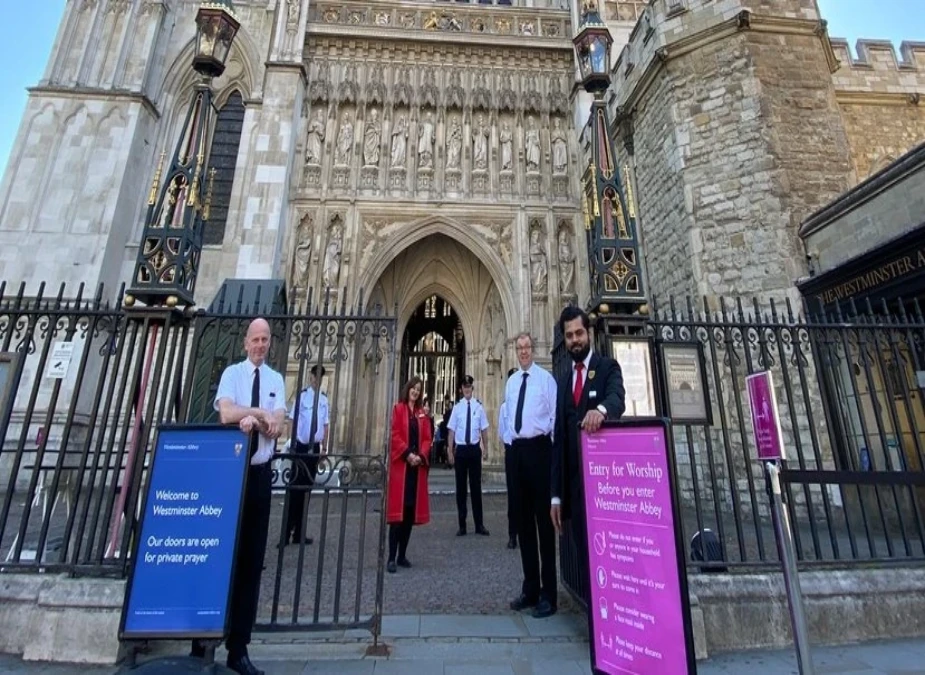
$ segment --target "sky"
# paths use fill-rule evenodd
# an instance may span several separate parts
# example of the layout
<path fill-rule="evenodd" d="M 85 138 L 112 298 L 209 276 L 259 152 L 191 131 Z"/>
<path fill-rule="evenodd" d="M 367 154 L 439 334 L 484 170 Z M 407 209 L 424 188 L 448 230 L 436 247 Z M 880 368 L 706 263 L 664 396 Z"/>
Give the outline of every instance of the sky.
<path fill-rule="evenodd" d="M 66 0 L 34 0 L 30 2 L 15 0 L 0 0 L 4 6 L 4 17 L 0 24 L 0 63 L 8 64 L 0 69 L 0 166 L 5 169 L 11 149 L 17 135 L 27 98 L 26 88 L 36 85 L 44 72 L 64 9 Z M 817 0 L 823 16 L 828 22 L 830 36 L 847 38 L 852 47 L 859 37 L 891 40 L 898 46 L 902 40 L 925 41 L 925 0 Z"/>

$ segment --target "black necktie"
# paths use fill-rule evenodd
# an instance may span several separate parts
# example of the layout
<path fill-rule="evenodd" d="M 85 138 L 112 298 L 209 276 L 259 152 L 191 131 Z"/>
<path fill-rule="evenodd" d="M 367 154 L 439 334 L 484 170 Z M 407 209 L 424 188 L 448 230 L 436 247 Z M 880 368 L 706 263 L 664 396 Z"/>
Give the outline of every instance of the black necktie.
<path fill-rule="evenodd" d="M 466 428 L 465 433 L 466 445 L 470 445 L 471 427 L 471 401 L 467 401 L 467 409 Z"/>
<path fill-rule="evenodd" d="M 251 397 L 251 408 L 260 408 L 260 381 L 259 368 L 255 368 L 254 373 Z M 258 446 L 258 435 L 256 431 L 252 431 L 251 436 L 250 445 L 249 449 L 251 458 L 256 454 Z"/>
<path fill-rule="evenodd" d="M 514 424 L 515 433 L 519 433 L 522 427 L 523 417 L 523 410 L 527 385 L 527 379 L 530 374 L 524 371 L 518 397 L 515 416 L 515 426 Z"/>

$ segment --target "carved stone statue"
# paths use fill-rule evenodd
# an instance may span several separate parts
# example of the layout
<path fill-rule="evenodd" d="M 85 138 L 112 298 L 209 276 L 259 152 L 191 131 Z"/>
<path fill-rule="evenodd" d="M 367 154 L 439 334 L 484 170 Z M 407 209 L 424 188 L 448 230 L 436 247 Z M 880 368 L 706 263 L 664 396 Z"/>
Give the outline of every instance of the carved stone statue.
<path fill-rule="evenodd" d="M 404 116 L 400 116 L 391 134 L 391 142 L 390 165 L 393 168 L 400 168 L 405 166 L 406 158 L 406 151 L 408 132 L 407 125 L 407 121 Z"/>
<path fill-rule="evenodd" d="M 428 168 L 432 166 L 433 160 L 433 146 L 435 138 L 435 133 L 432 113 L 429 110 L 421 124 L 418 141 L 418 149 L 419 167 L 424 168 Z"/>
<path fill-rule="evenodd" d="M 552 147 L 552 152 L 553 174 L 560 174 L 566 173 L 568 161 L 567 139 L 566 134 L 561 125 L 561 119 L 556 117 L 551 135 Z"/>
<path fill-rule="evenodd" d="M 458 169 L 460 164 L 460 158 L 462 138 L 462 129 L 458 118 L 454 117 L 451 123 L 447 144 L 447 169 Z"/>
<path fill-rule="evenodd" d="M 476 170 L 486 170 L 488 161 L 488 138 L 489 130 L 485 124 L 484 116 L 479 114 L 476 123 L 473 128 L 473 165 Z"/>
<path fill-rule="evenodd" d="M 300 221 L 296 235 L 295 258 L 296 265 L 294 283 L 299 288 L 305 289 L 308 285 L 308 272 L 313 242 L 313 219 L 311 214 L 305 214 Z"/>
<path fill-rule="evenodd" d="M 545 249 L 541 240 L 541 230 L 538 224 L 531 229 L 530 238 L 530 247 L 529 251 L 531 266 L 531 286 L 534 294 L 542 294 L 547 291 L 548 263 Z"/>
<path fill-rule="evenodd" d="M 365 129 L 363 150 L 364 166 L 378 166 L 380 157 L 380 148 L 381 134 L 380 123 L 377 109 L 373 109 L 371 113 Z"/>
<path fill-rule="evenodd" d="M 354 137 L 354 132 L 351 114 L 346 113 L 341 124 L 337 139 L 337 145 L 335 159 L 335 164 L 339 166 L 344 166 L 349 164 Z"/>
<path fill-rule="evenodd" d="M 325 131 L 324 112 L 321 110 L 317 110 L 310 120 L 306 144 L 305 158 L 306 164 L 319 165 L 321 161 Z"/>
<path fill-rule="evenodd" d="M 324 254 L 323 271 L 323 285 L 327 288 L 336 287 L 339 277 L 342 246 L 342 230 L 339 218 L 335 217 L 333 222 L 329 240 Z"/>
<path fill-rule="evenodd" d="M 568 294 L 572 292 L 573 282 L 575 267 L 575 255 L 572 249 L 570 232 L 567 227 L 562 227 L 559 232 L 558 245 L 559 291 L 563 294 Z"/>
<path fill-rule="evenodd" d="M 487 300 L 484 329 L 484 343 L 487 349 L 487 358 L 492 359 L 501 359 L 503 355 L 504 337 L 504 319 L 502 303 L 497 291 L 493 289 Z"/>
<path fill-rule="evenodd" d="M 508 171 L 512 170 L 512 164 L 513 158 L 512 145 L 513 135 L 508 123 L 504 121 L 500 134 L 501 158 L 501 171 Z"/>
<path fill-rule="evenodd" d="M 527 123 L 527 129 L 525 133 L 526 162 L 527 172 L 538 172 L 540 163 L 540 136 L 534 118 L 530 117 Z"/>

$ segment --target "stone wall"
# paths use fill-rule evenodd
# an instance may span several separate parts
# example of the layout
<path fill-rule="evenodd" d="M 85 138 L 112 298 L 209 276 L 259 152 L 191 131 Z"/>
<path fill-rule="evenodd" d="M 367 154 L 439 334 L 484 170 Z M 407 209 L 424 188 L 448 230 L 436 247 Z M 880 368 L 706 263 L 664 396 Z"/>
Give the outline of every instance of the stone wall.
<path fill-rule="evenodd" d="M 692 0 L 676 6 L 658 1 L 650 5 L 613 70 L 614 92 L 610 100 L 618 131 L 621 118 L 631 117 L 641 218 L 647 249 L 647 266 L 650 271 L 650 288 L 655 295 L 761 296 L 792 292 L 793 281 L 806 272 L 797 228 L 801 220 L 845 189 L 850 168 L 848 148 L 830 80 L 831 59 L 812 1 L 711 2 Z"/>
<path fill-rule="evenodd" d="M 925 138 L 925 103 L 921 99 L 925 89 L 925 42 L 902 42 L 899 57 L 892 43 L 872 40 L 859 40 L 856 46 L 858 57 L 854 59 L 847 41 L 833 38 L 832 45 L 841 67 L 832 76 L 845 127 L 850 143 L 856 182 L 864 180 L 904 154 Z"/>

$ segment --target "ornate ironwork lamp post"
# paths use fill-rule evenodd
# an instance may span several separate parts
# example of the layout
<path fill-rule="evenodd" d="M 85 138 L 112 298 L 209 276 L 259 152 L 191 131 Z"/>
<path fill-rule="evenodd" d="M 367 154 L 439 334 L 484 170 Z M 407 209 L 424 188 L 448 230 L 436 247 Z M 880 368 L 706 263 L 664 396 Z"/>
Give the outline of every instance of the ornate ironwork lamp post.
<path fill-rule="evenodd" d="M 148 308 L 133 313 L 147 330 L 147 346 L 136 397 L 133 429 L 126 462 L 124 485 L 140 485 L 135 475 L 144 441 L 142 429 L 143 412 L 160 328 L 170 323 L 178 306 L 188 310 L 193 304 L 204 226 L 209 217 L 214 169 L 206 175 L 207 157 L 215 117 L 212 101 L 211 80 L 221 75 L 234 38 L 240 26 L 229 0 L 216 0 L 202 3 L 196 17 L 197 32 L 193 68 L 200 75 L 181 134 L 161 187 L 164 158 L 162 154 L 149 194 L 147 214 L 130 289 L 124 297 L 124 304 L 131 308 L 139 299 Z M 117 555 L 128 490 L 122 489 L 113 512 L 106 558 Z"/>
<path fill-rule="evenodd" d="M 207 155 L 215 118 L 210 81 L 224 72 L 226 60 L 240 25 L 230 0 L 214 0 L 200 4 L 196 18 L 197 33 L 192 67 L 200 76 L 173 156 L 161 184 L 164 158 L 163 153 L 149 194 L 147 215 L 129 293 L 125 296 L 125 305 L 132 306 L 137 299 L 149 306 L 192 306 L 199 264 L 204 224 L 209 220 L 214 169 L 207 171 Z"/>
<path fill-rule="evenodd" d="M 610 59 L 612 39 L 592 0 L 584 4 L 579 29 L 573 40 L 580 71 L 582 88 L 594 96 L 589 122 L 590 160 L 583 176 L 583 203 L 589 260 L 591 294 L 588 307 L 589 312 L 605 315 L 610 313 L 631 314 L 646 302 L 644 280 L 640 262 L 640 247 L 631 190 L 621 175 L 615 155 L 604 95 L 610 85 Z"/>

